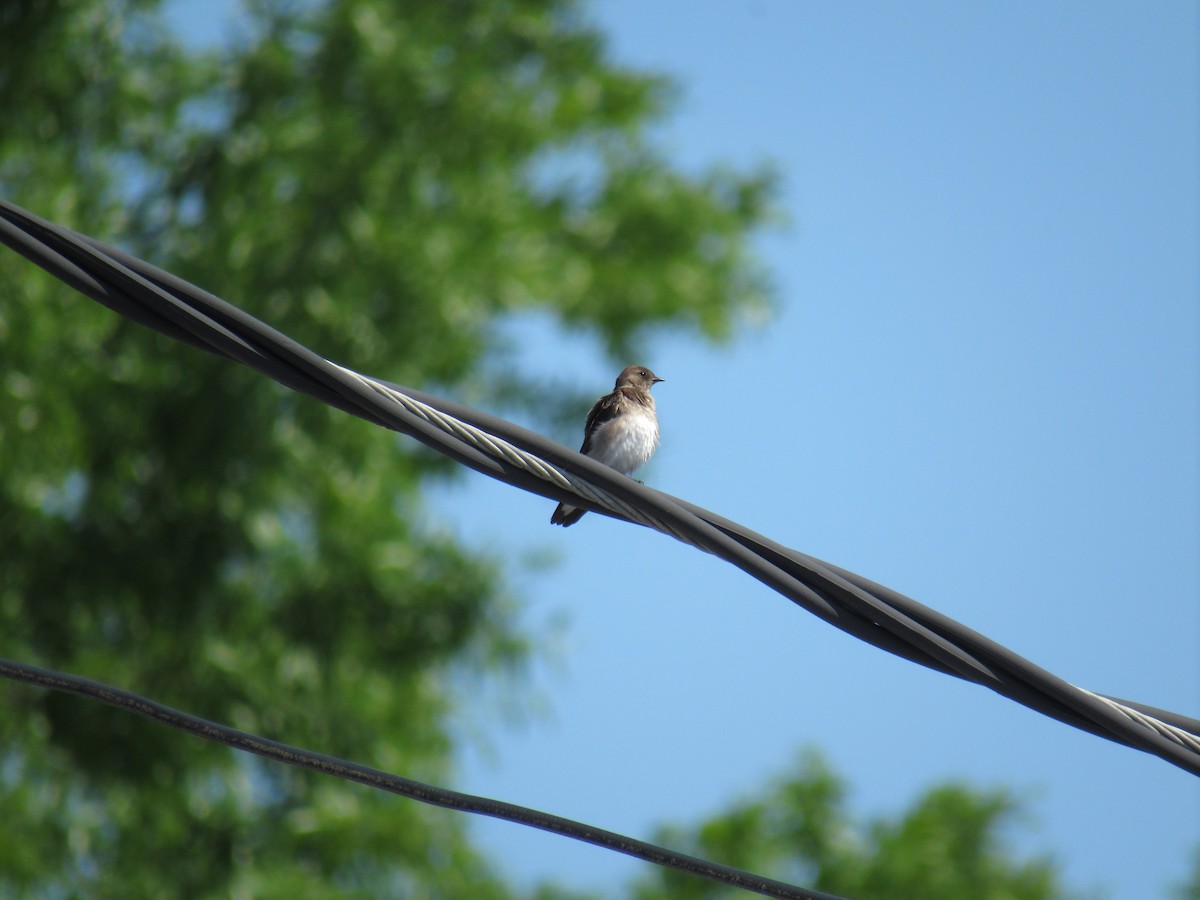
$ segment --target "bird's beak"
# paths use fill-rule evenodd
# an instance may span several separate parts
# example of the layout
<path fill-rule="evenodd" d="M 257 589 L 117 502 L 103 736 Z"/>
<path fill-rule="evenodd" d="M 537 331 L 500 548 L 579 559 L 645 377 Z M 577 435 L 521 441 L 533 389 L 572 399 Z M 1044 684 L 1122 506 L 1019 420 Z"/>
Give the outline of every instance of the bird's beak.
<path fill-rule="evenodd" d="M 658 376 L 654 377 L 652 383 L 657 383 L 665 381 L 666 380 Z"/>

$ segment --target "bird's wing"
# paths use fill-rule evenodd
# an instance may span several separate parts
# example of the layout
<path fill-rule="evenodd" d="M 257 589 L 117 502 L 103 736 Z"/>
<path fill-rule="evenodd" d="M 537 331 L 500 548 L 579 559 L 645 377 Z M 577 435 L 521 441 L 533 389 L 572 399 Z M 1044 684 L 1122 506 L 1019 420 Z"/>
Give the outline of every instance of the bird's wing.
<path fill-rule="evenodd" d="M 604 424 L 617 416 L 622 410 L 622 396 L 619 391 L 615 391 L 598 399 L 588 414 L 585 425 L 585 437 L 580 452 L 588 456 L 591 446 L 593 437 Z"/>

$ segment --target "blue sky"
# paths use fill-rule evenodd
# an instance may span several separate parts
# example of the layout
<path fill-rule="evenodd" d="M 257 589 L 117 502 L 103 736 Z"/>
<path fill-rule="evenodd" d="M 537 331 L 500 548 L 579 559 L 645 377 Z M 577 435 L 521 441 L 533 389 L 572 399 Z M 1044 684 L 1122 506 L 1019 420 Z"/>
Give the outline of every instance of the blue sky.
<path fill-rule="evenodd" d="M 1200 715 L 1200 244 L 1198 12 L 1194 3 L 834 3 L 605 0 L 589 8 L 620 63 L 671 74 L 681 86 L 681 105 L 658 134 L 662 147 L 686 169 L 771 162 L 780 170 L 789 225 L 755 240 L 777 288 L 778 316 L 720 349 L 677 335 L 656 340 L 645 363 L 669 380 L 656 388 L 664 445 L 642 476 L 648 483 L 913 596 L 1082 687 Z M 1185 873 L 1187 852 L 1200 842 L 1200 787 L 1195 779 L 1159 760 L 1076 731 L 981 689 L 892 658 L 821 623 L 731 567 L 651 532 L 592 516 L 565 532 L 547 525 L 553 504 L 474 476 L 436 498 L 432 514 L 469 539 L 513 559 L 513 586 L 531 628 L 555 636 L 526 689 L 544 711 L 517 728 L 482 698 L 461 725 L 475 742 L 453 787 L 521 803 L 645 838 L 656 824 L 707 816 L 786 769 L 803 747 L 817 747 L 851 786 L 851 806 L 862 815 L 898 813 L 926 788 L 951 778 L 1026 796 L 1032 816 L 1014 840 L 1022 851 L 1054 853 L 1075 888 L 1102 888 L 1113 898 L 1160 896 Z M 515 879 L 545 878 L 612 891 L 643 864 L 499 822 L 472 824 Z M 619 369 L 584 338 L 564 340 L 541 321 L 511 327 L 523 363 L 602 394 Z M 202 29 L 212 6 L 177 1 L 181 21 Z M 557 564 L 534 570 L 520 561 L 550 554 Z"/>

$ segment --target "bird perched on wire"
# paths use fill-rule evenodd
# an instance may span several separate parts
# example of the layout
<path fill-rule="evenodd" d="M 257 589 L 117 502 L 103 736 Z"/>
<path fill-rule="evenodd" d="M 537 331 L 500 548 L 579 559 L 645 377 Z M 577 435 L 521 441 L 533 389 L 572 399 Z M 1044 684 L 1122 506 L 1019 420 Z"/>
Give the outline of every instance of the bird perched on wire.
<path fill-rule="evenodd" d="M 612 392 L 598 399 L 587 416 L 584 439 L 580 452 L 626 475 L 631 474 L 648 460 L 659 443 L 659 429 L 654 400 L 650 392 L 652 385 L 664 381 L 644 366 L 632 365 L 625 368 L 618 377 Z M 551 523 L 567 527 L 578 521 L 585 513 L 584 509 L 560 503 L 552 515 Z"/>

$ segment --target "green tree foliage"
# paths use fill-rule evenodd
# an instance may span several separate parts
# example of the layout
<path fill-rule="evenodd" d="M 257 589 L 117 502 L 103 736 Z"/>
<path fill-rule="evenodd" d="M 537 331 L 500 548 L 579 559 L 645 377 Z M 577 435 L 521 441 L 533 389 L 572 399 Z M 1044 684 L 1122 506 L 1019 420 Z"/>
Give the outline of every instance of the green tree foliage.
<path fill-rule="evenodd" d="M 1200 900 L 1200 845 L 1193 849 L 1189 863 L 1190 869 L 1188 876 L 1176 889 L 1174 893 L 1175 900 Z"/>
<path fill-rule="evenodd" d="M 236 44 L 216 55 L 180 46 L 163 25 L 155 0 L 14 0 L 0 5 L 0 193 L 47 217 L 121 245 L 228 298 L 329 357 L 379 376 L 516 404 L 528 390 L 496 345 L 497 326 L 509 315 L 534 310 L 594 335 L 622 363 L 651 328 L 667 326 L 719 339 L 764 305 L 763 279 L 746 254 L 746 234 L 766 218 L 771 182 L 763 173 L 679 173 L 643 137 L 669 106 L 669 84 L 616 66 L 578 10 L 566 0 L 252 2 Z M 515 672 L 530 650 L 511 622 L 498 565 L 423 522 L 422 488 L 452 468 L 414 445 L 123 321 L 5 251 L 0 258 L 0 654 L 111 681 L 217 720 L 418 777 L 445 780 L 450 763 L 448 721 L 464 673 Z M 511 896 L 453 814 L 267 764 L 71 698 L 0 684 L 0 895 L 204 897 Z M 756 870 L 852 896 L 1045 897 L 1057 889 L 1049 863 L 1008 861 L 997 848 L 997 829 L 1015 810 L 1007 795 L 937 789 L 899 822 L 851 828 L 837 779 L 813 761 L 769 794 L 667 842 Z M 640 887 L 642 897 L 708 895 L 703 883 L 663 873 Z"/>
<path fill-rule="evenodd" d="M 1003 832 L 1020 813 L 1020 803 L 1006 791 L 982 791 L 951 783 L 930 789 L 897 819 L 879 818 L 860 825 L 846 812 L 845 786 L 815 752 L 801 759 L 795 771 L 694 828 L 667 828 L 657 837 L 660 842 L 685 852 L 828 893 L 864 900 L 919 896 L 925 900 L 1042 900 L 1067 896 L 1056 867 L 1048 857 L 1020 861 L 1003 843 Z M 639 900 L 689 900 L 733 896 L 736 892 L 668 870 L 655 870 L 635 891 Z"/>
<path fill-rule="evenodd" d="M 170 34 L 155 0 L 14 0 L 0 5 L 0 193 L 40 214 L 129 249 L 239 304 L 330 358 L 385 378 L 459 393 L 490 384 L 495 404 L 518 402 L 526 386 L 495 345 L 498 322 L 531 309 L 594 335 L 621 361 L 651 327 L 686 328 L 717 339 L 764 304 L 763 280 L 746 253 L 746 233 L 765 219 L 771 180 L 762 174 L 679 173 L 643 139 L 670 102 L 669 84 L 611 63 L 601 38 L 565 0 L 251 2 L 236 42 L 218 54 L 189 49 Z M 515 671 L 529 650 L 513 626 L 496 564 L 423 520 L 422 487 L 453 468 L 419 447 L 124 321 L 5 251 L 0 262 L 0 654 L 108 680 L 211 718 L 414 776 L 445 779 L 451 755 L 447 721 L 465 672 Z M 0 894 L 124 896 L 500 896 L 508 894 L 466 839 L 461 817 L 239 756 L 79 700 L 0 685 Z"/>

